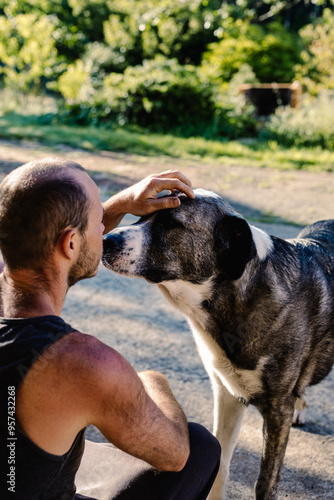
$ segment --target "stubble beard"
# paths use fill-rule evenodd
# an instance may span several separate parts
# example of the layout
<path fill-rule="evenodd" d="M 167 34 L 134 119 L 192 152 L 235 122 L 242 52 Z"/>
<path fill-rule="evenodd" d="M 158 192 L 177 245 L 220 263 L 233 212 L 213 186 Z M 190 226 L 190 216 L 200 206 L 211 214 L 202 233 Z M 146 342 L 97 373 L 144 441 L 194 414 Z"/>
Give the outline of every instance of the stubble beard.
<path fill-rule="evenodd" d="M 84 236 L 77 260 L 72 266 L 69 272 L 67 281 L 69 288 L 81 280 L 93 277 L 97 274 L 99 263 L 102 255 L 98 255 L 92 251 L 89 247 Z"/>

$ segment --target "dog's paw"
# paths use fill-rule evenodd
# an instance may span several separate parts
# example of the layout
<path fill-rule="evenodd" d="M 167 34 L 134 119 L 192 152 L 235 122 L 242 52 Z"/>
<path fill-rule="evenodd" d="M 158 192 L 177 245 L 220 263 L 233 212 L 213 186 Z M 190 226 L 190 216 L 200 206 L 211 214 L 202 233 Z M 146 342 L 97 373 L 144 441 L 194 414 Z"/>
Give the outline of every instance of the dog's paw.
<path fill-rule="evenodd" d="M 298 398 L 295 404 L 295 408 L 294 412 L 293 423 L 292 425 L 296 427 L 300 427 L 304 426 L 305 422 L 305 414 L 307 406 L 308 406 L 306 401 L 302 395 L 300 398 Z"/>

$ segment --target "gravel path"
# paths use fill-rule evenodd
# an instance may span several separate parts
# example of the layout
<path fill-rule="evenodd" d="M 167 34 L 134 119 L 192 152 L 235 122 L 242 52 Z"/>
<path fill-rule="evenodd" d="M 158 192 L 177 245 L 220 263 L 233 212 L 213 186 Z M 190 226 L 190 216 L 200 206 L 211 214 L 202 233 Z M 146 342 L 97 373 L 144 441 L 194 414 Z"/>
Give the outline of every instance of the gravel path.
<path fill-rule="evenodd" d="M 187 323 L 160 295 L 156 287 L 141 280 L 120 277 L 101 267 L 97 276 L 76 285 L 67 296 L 63 318 L 82 331 L 93 334 L 122 353 L 138 371 L 150 368 L 161 371 L 167 375 L 174 392 L 190 420 L 194 420 L 212 429 L 212 395 L 209 381 L 198 355 Z M 178 168 L 191 178 L 195 187 L 213 189 L 222 194 L 242 213 L 251 219 L 254 224 L 273 234 L 283 237 L 295 237 L 301 229 L 285 222 L 308 223 L 315 220 L 334 217 L 334 174 L 316 174 L 297 171 L 288 172 L 242 167 L 227 167 L 216 162 L 202 164 L 198 161 L 176 161 L 169 158 L 153 159 L 105 152 L 93 154 L 60 147 L 58 151 L 34 144 L 0 142 L 0 179 L 13 168 L 27 161 L 46 156 L 69 157 L 75 159 L 90 171 L 100 188 L 102 197 L 130 184 L 149 173 L 170 168 Z M 301 500 L 321 500 L 334 499 L 334 370 L 325 381 L 308 391 L 307 398 L 309 404 L 306 426 L 300 429 L 292 429 L 281 480 L 280 499 Z M 248 410 L 232 462 L 228 494 L 229 500 L 246 500 L 252 498 L 253 486 L 258 473 L 262 443 L 262 418 L 252 406 Z M 91 439 L 102 440 L 101 435 L 93 428 L 88 431 Z M 128 217 L 124 222 L 132 222 L 134 218 Z M 264 220 L 276 223 L 260 222 Z"/>

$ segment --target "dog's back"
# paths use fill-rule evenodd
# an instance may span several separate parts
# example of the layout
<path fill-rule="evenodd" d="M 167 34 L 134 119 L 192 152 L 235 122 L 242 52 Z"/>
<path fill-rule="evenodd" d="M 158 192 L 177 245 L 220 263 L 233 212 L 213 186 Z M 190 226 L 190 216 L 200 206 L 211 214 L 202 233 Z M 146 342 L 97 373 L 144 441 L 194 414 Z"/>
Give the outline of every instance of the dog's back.
<path fill-rule="evenodd" d="M 326 220 L 320 221 L 308 226 L 301 231 L 298 236 L 298 239 L 306 240 L 309 245 L 316 245 L 318 252 L 313 246 L 312 252 L 316 251 L 319 258 L 321 258 L 321 256 L 325 257 L 325 262 L 328 262 L 330 266 L 328 270 L 334 271 L 334 220 Z"/>
<path fill-rule="evenodd" d="M 308 307 L 307 315 L 309 319 L 308 323 L 311 343 L 309 357 L 302 371 L 301 379 L 297 385 L 304 386 L 304 377 L 310 377 L 307 385 L 314 385 L 321 381 L 331 370 L 334 357 L 334 220 L 326 220 L 317 222 L 303 229 L 296 240 L 292 240 L 299 252 L 303 269 L 301 274 L 304 278 L 302 286 L 309 299 L 306 303 Z"/>

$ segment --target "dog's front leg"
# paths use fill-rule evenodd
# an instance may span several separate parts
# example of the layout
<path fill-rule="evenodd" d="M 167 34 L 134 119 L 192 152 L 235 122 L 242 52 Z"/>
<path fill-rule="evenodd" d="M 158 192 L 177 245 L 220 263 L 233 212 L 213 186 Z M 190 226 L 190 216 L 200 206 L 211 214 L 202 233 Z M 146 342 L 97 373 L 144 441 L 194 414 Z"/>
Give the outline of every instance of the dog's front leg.
<path fill-rule="evenodd" d="M 214 394 L 214 427 L 213 432 L 219 441 L 222 449 L 221 463 L 219 472 L 210 494 L 207 500 L 222 500 L 224 497 L 227 479 L 228 479 L 230 463 L 245 412 L 247 407 L 230 394 L 216 375 L 212 375 L 211 378 Z"/>
<path fill-rule="evenodd" d="M 255 489 L 255 496 L 256 500 L 277 500 L 278 496 L 278 487 L 286 448 L 293 419 L 295 398 L 291 397 L 284 401 L 278 401 L 270 407 L 268 411 L 262 412 L 264 420 L 263 429 L 263 448 L 260 472 Z"/>

